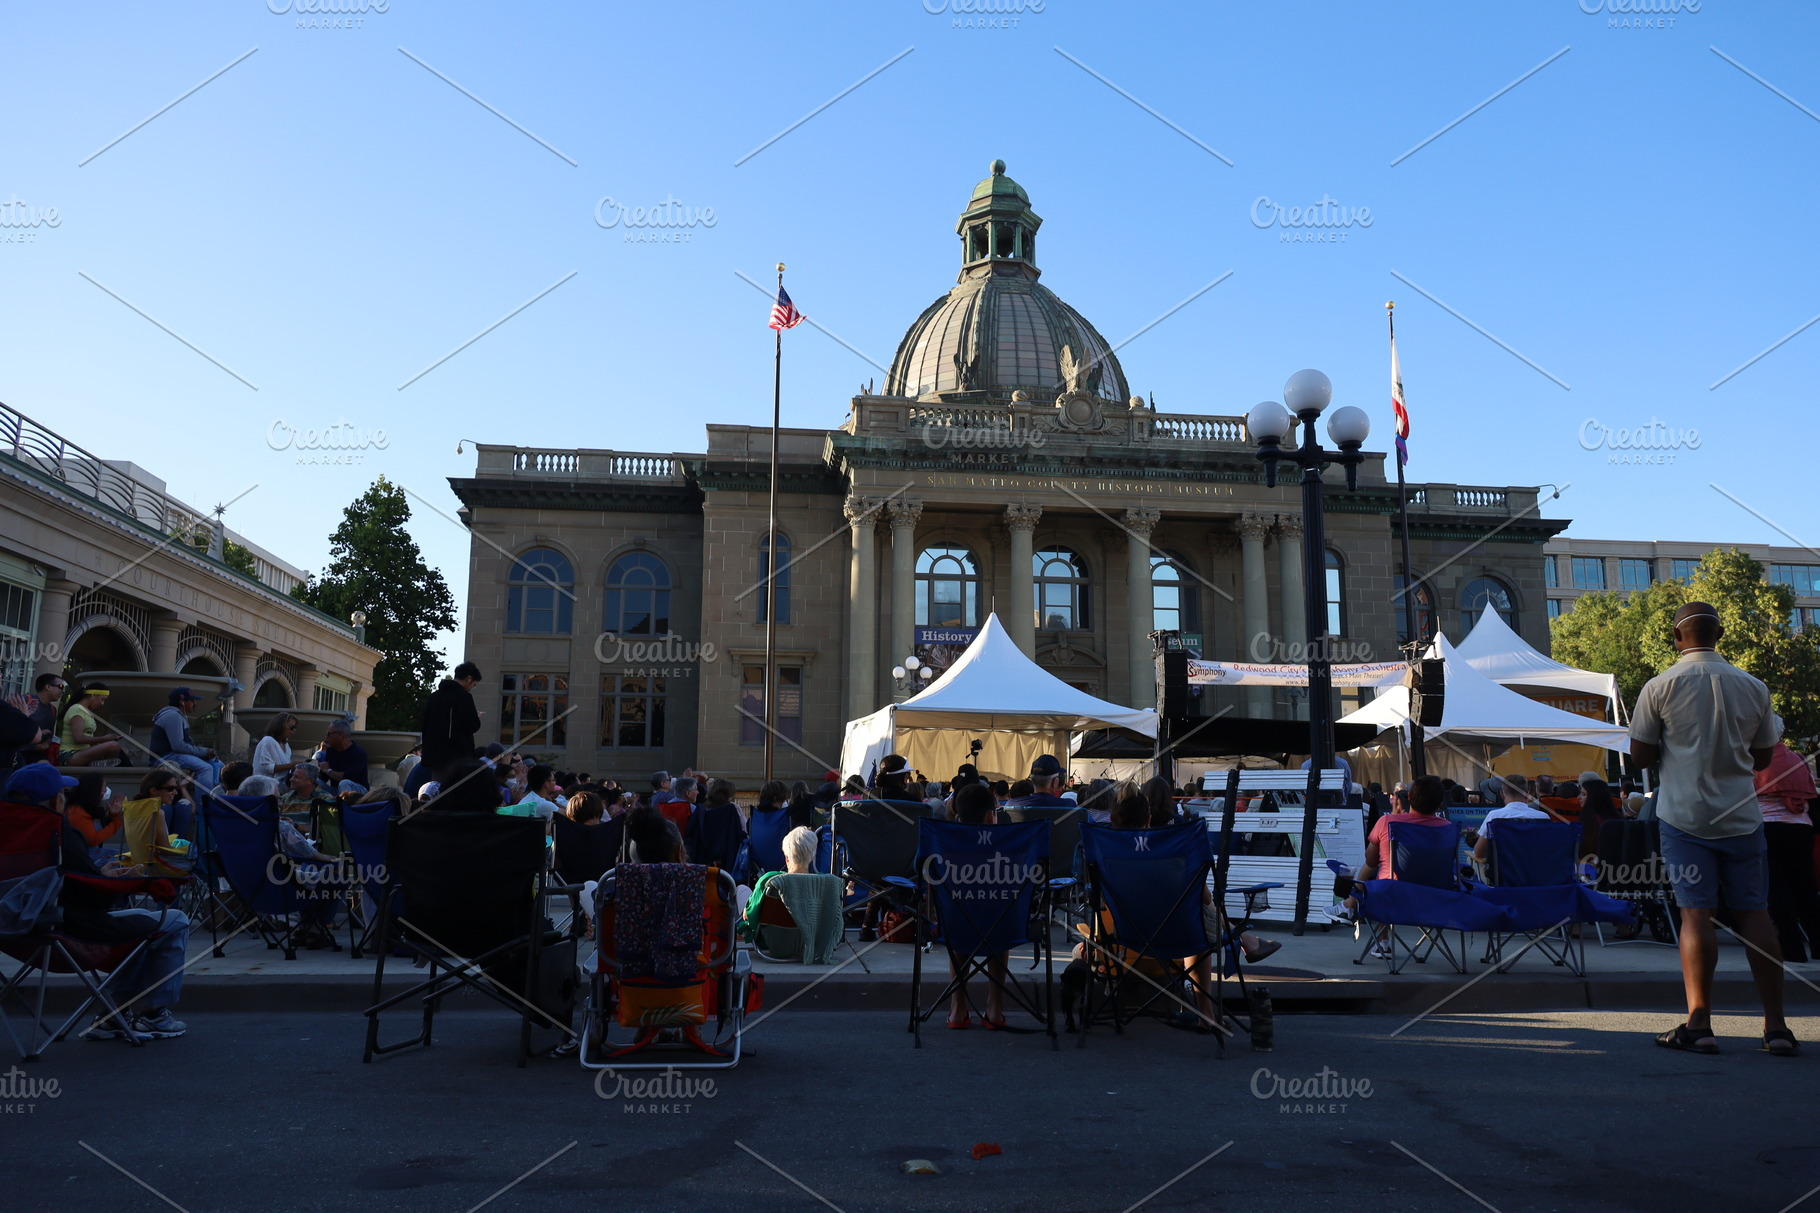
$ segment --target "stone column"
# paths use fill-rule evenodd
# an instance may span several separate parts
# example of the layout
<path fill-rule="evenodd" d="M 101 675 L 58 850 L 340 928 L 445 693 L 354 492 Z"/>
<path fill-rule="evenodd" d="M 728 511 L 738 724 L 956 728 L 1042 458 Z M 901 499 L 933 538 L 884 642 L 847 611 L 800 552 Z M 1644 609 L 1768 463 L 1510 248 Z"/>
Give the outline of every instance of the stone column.
<path fill-rule="evenodd" d="M 314 710 L 314 689 L 321 670 L 314 667 L 306 665 L 299 668 L 297 675 L 297 701 L 294 707 L 304 710 Z"/>
<path fill-rule="evenodd" d="M 251 643 L 235 644 L 233 676 L 243 687 L 234 697 L 224 717 L 224 724 L 239 726 L 238 732 L 229 732 L 229 745 L 235 753 L 245 752 L 249 755 L 256 735 L 263 732 L 264 722 L 257 720 L 252 710 L 258 660 L 262 654 L 261 646 Z"/>
<path fill-rule="evenodd" d="M 40 593 L 34 651 L 32 655 L 34 677 L 43 674 L 60 674 L 69 656 L 63 647 L 69 631 L 72 597 L 81 588 L 74 583 L 58 579 L 50 579 Z"/>
<path fill-rule="evenodd" d="M 1135 508 L 1124 511 L 1122 523 L 1127 539 L 1127 565 L 1129 676 L 1128 705 L 1135 708 L 1156 707 L 1154 647 L 1149 634 L 1153 627 L 1153 602 L 1150 537 L 1160 518 L 1160 511 L 1152 508 Z"/>
<path fill-rule="evenodd" d="M 1012 504 L 1006 507 L 1004 517 L 1010 532 L 1010 581 L 1007 587 L 1008 614 L 1002 618 L 1009 634 L 1026 656 L 1034 658 L 1034 616 L 1033 532 L 1043 512 L 1040 505 Z"/>
<path fill-rule="evenodd" d="M 1303 565 L 1302 521 L 1299 516 L 1279 515 L 1276 524 L 1278 547 L 1281 602 L 1280 613 L 1282 624 L 1279 638 L 1285 648 L 1271 659 L 1280 662 L 1286 661 L 1288 654 L 1301 653 L 1307 637 L 1307 627 Z M 1306 718 L 1306 701 L 1294 711 L 1297 718 Z"/>
<path fill-rule="evenodd" d="M 186 625 L 174 616 L 153 616 L 149 623 L 150 643 L 149 670 L 155 672 L 170 672 L 176 670 L 178 638 Z"/>
<path fill-rule="evenodd" d="M 1242 610 L 1243 629 L 1238 660 L 1248 662 L 1256 660 L 1256 654 L 1267 641 L 1270 616 L 1264 550 L 1264 542 L 1270 526 L 1270 519 L 1263 515 L 1244 513 L 1236 522 L 1241 544 Z M 1246 687 L 1246 713 L 1253 718 L 1266 718 L 1272 715 L 1270 690 L 1266 687 Z"/>
<path fill-rule="evenodd" d="M 850 524 L 851 551 L 849 593 L 848 719 L 856 719 L 870 713 L 878 706 L 875 702 L 877 591 L 874 567 L 875 529 L 880 503 L 875 499 L 851 494 L 844 503 L 844 512 Z"/>
<path fill-rule="evenodd" d="M 892 539 L 891 628 L 888 658 L 894 665 L 913 652 L 915 594 L 916 526 L 923 508 L 922 503 L 901 498 L 892 499 L 888 508 Z"/>

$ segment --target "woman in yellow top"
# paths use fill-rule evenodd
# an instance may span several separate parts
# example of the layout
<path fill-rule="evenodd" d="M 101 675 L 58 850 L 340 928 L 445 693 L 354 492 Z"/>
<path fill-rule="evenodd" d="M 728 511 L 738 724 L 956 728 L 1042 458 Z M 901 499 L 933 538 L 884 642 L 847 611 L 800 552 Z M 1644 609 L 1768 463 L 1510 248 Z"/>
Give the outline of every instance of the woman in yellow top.
<path fill-rule="evenodd" d="M 94 713 L 105 707 L 110 692 L 106 684 L 97 682 L 84 685 L 73 701 L 65 707 L 60 725 L 59 764 L 65 766 L 86 766 L 102 760 L 117 759 L 122 756 L 121 736 L 103 727 Z"/>

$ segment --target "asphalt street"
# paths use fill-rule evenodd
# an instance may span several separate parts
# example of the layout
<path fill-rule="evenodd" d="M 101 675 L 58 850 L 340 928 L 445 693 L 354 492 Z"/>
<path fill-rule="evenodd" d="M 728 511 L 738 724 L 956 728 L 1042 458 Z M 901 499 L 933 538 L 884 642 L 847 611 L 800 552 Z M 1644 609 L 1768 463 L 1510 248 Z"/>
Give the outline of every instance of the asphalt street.
<path fill-rule="evenodd" d="M 1820 1053 L 1786 1061 L 1756 1052 L 1758 1022 L 1742 1015 L 1721 1018 L 1722 1056 L 1701 1058 L 1655 1048 L 1648 1035 L 1675 1022 L 1663 1014 L 1578 1011 L 1444 1016 L 1279 1016 L 1273 1053 L 1235 1046 L 1222 1061 L 1210 1039 L 1148 1023 L 1052 1051 L 1042 1036 L 934 1029 L 916 1051 L 898 1014 L 782 1011 L 750 1034 L 754 1055 L 705 1086 L 633 1091 L 565 1060 L 514 1066 L 515 1022 L 501 1012 L 452 1008 L 439 1018 L 436 1046 L 360 1063 L 361 1017 L 344 1013 L 192 1013 L 189 1036 L 132 1050 L 122 1044 L 66 1041 L 39 1062 L 8 1071 L 0 1115 L 0 1204 L 13 1213 L 287 1210 L 808 1210 L 1387 1210 L 1707 1210 L 1780 1213 L 1820 1186 L 1820 1138 L 1813 1113 Z M 1794 1021 L 1804 1039 L 1820 1041 L 1820 1018 Z M 929 1160 L 939 1174 L 904 1174 L 909 1159 Z"/>

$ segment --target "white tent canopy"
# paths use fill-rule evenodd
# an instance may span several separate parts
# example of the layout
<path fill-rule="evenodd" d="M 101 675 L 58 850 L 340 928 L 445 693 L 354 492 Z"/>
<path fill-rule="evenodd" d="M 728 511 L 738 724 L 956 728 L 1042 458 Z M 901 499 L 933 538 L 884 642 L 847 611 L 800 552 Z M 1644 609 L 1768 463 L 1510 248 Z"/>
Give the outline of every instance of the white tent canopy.
<path fill-rule="evenodd" d="M 927 688 L 901 704 L 890 705 L 847 724 L 840 758 L 843 774 L 870 775 L 874 763 L 893 751 L 904 755 L 913 767 L 944 776 L 965 759 L 966 742 L 976 736 L 986 743 L 978 761 L 980 769 L 1022 774 L 1036 753 L 1067 754 L 1070 734 L 1093 729 L 1124 728 L 1152 738 L 1157 734 L 1157 715 L 1153 709 L 1134 709 L 1101 700 L 1058 679 L 1023 654 L 994 613 L 960 657 Z"/>
<path fill-rule="evenodd" d="M 1628 731 L 1624 726 L 1603 723 L 1553 707 L 1514 692 L 1485 676 L 1442 636 L 1427 654 L 1444 661 L 1445 689 L 1442 724 L 1424 730 L 1427 740 L 1445 737 L 1456 743 L 1524 744 L 1547 741 L 1592 745 L 1622 753 L 1628 751 Z M 1406 730 L 1410 710 L 1408 688 L 1398 687 L 1382 693 L 1369 704 L 1341 719 L 1342 724 L 1373 724 L 1382 729 Z"/>
<path fill-rule="evenodd" d="M 1470 633 L 1453 651 L 1454 657 L 1464 661 L 1480 674 L 1503 686 L 1528 686 L 1556 688 L 1604 697 L 1611 705 L 1614 719 L 1623 719 L 1617 679 L 1614 675 L 1582 670 L 1558 662 L 1538 651 L 1513 631 L 1496 610 L 1486 609 Z"/>

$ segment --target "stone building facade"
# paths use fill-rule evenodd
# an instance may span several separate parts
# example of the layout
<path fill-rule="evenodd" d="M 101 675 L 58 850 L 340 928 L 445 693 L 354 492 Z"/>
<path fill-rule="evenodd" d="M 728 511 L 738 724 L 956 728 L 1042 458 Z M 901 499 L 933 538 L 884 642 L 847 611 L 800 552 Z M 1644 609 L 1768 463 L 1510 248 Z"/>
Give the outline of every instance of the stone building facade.
<path fill-rule="evenodd" d="M 1300 661 L 1306 634 L 1299 486 L 1266 487 L 1241 415 L 1159 413 L 1131 392 L 1115 352 L 1090 324 L 1040 283 L 1034 250 L 1039 218 L 998 162 L 957 223 L 963 258 L 958 284 L 924 311 L 904 337 L 882 391 L 852 397 L 845 419 L 831 430 L 787 429 L 780 435 L 777 771 L 814 779 L 837 761 L 844 723 L 916 690 L 916 676 L 893 677 L 908 656 L 940 659 L 995 611 L 1022 648 L 1063 680 L 1122 704 L 1153 705 L 1153 630 L 1172 630 L 1207 658 Z M 481 445 L 474 476 L 451 480 L 472 535 L 466 654 L 486 675 L 487 736 L 552 755 L 573 768 L 630 779 L 691 764 L 751 785 L 762 773 L 764 612 L 770 433 L 764 426 L 708 425 L 705 452 L 655 454 Z M 1541 546 L 1567 524 L 1541 518 L 1534 488 L 1411 485 L 1411 540 L 1424 624 L 1458 639 L 1482 609 L 1497 609 L 1538 648 L 1548 644 Z M 1385 481 L 1383 454 L 1368 454 L 1355 492 L 1329 483 L 1323 629 L 1337 659 L 1394 660 L 1400 643 L 1395 481 Z M 1306 706 L 1278 692 L 1212 688 L 1197 697 L 1201 714 L 1306 715 Z"/>
<path fill-rule="evenodd" d="M 118 671 L 166 675 L 172 688 L 185 679 L 236 679 L 244 689 L 220 706 L 224 721 L 263 724 L 261 709 L 283 707 L 347 713 L 363 724 L 378 652 L 358 641 L 354 627 L 294 600 L 287 591 L 302 577 L 298 570 L 164 492 L 162 483 L 130 462 L 102 460 L 13 409 L 0 404 L 0 679 L 7 694 L 28 690 L 37 674 Z M 251 575 L 229 566 L 222 557 L 228 537 L 248 549 L 254 561 Z M 244 732 L 226 739 L 224 749 L 244 746 Z M 216 712 L 216 697 L 209 695 L 205 712 Z"/>

